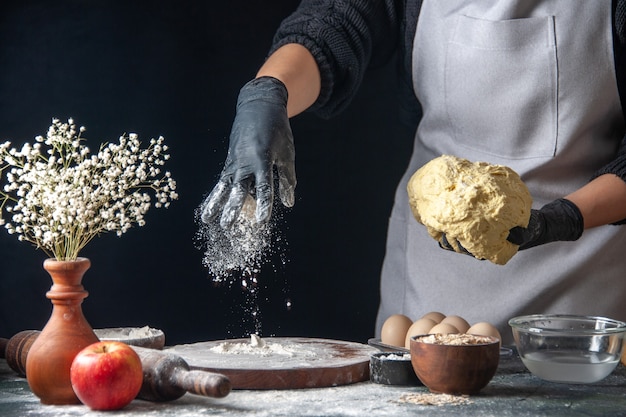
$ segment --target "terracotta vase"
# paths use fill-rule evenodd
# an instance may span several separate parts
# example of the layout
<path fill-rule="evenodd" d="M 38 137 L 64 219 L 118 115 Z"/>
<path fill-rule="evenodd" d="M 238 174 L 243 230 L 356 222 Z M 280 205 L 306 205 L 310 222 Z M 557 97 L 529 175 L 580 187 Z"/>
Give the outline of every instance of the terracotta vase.
<path fill-rule="evenodd" d="M 71 364 L 76 354 L 85 347 L 99 340 L 91 327 L 84 317 L 81 306 L 82 302 L 88 295 L 81 283 L 84 273 L 90 268 L 90 261 L 86 258 L 79 258 L 74 261 L 58 261 L 54 259 L 48 259 L 44 261 L 43 267 L 51 276 L 53 284 L 46 297 L 50 299 L 53 305 L 51 317 L 29 350 L 26 362 L 26 378 L 33 393 L 45 404 L 76 404 L 80 403 L 72 388 L 70 378 L 70 370 Z"/>

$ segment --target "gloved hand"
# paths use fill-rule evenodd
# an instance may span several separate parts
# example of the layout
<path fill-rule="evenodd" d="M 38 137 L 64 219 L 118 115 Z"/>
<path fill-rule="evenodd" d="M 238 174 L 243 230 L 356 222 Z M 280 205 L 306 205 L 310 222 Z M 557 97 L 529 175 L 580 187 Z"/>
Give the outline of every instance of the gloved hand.
<path fill-rule="evenodd" d="M 456 239 L 449 240 L 444 232 L 438 242 L 440 248 L 451 251 L 472 256 L 475 256 L 466 249 L 460 244 L 460 242 Z"/>
<path fill-rule="evenodd" d="M 292 133 L 286 109 L 288 94 L 286 87 L 280 80 L 272 77 L 261 77 L 248 82 L 240 91 L 237 104 L 237 109 L 231 132 L 228 153 L 220 179 L 212 191 L 202 204 L 201 220 L 207 224 L 221 212 L 220 225 L 224 228 L 230 227 L 237 218 L 249 193 L 257 198 L 255 216 L 257 222 L 264 223 L 270 220 L 274 193 L 274 167 L 276 167 L 279 179 L 279 196 L 284 206 L 291 207 L 294 203 L 294 190 L 296 185 L 295 164 L 295 152 Z"/>
<path fill-rule="evenodd" d="M 518 227 L 511 229 L 507 240 L 515 244 L 520 246 L 519 250 L 523 250 L 547 243 L 557 241 L 573 241 L 578 239 L 582 235 L 584 228 L 584 222 L 582 214 L 576 205 L 567 199 L 561 198 L 543 206 L 540 210 L 531 210 L 531 214 L 529 224 L 526 228 Z"/>
<path fill-rule="evenodd" d="M 520 246 L 518 250 L 522 250 L 547 243 L 557 241 L 571 241 L 576 240 L 582 235 L 584 227 L 583 217 L 576 205 L 567 199 L 558 199 L 544 206 L 539 210 L 532 210 L 527 228 L 517 227 L 510 230 L 507 240 L 512 243 Z M 455 239 L 449 241 L 444 233 L 439 242 L 439 246 L 444 249 L 464 254 L 474 256 L 469 252 Z"/>

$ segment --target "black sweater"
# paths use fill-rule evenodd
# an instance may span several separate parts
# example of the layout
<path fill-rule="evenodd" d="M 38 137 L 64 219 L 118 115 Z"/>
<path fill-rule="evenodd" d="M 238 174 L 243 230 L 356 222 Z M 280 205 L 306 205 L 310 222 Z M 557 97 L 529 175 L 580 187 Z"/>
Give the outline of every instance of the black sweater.
<path fill-rule="evenodd" d="M 295 13 L 284 20 L 277 31 L 271 52 L 288 43 L 299 43 L 306 47 L 315 57 L 321 73 L 321 94 L 311 110 L 323 117 L 331 117 L 345 108 L 351 101 L 360 85 L 367 68 L 387 63 L 395 53 L 400 59 L 399 75 L 405 84 L 403 102 L 403 107 L 409 106 L 415 116 L 419 118 L 419 105 L 413 93 L 410 70 L 413 39 L 422 0 L 303 0 Z M 613 0 L 614 53 L 618 87 L 624 112 L 626 107 L 626 0 Z M 612 172 L 626 181 L 626 137 L 625 135 L 615 159 L 598 171 L 595 176 Z"/>

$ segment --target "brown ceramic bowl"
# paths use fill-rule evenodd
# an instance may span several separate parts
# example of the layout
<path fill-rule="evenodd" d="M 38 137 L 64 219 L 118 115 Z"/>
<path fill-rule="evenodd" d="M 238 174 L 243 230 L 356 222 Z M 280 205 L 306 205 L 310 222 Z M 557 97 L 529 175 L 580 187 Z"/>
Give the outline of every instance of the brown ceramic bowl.
<path fill-rule="evenodd" d="M 446 344 L 445 339 L 433 344 L 434 339 L 441 339 L 441 335 L 422 335 L 412 337 L 410 342 L 411 362 L 416 374 L 422 383 L 432 392 L 458 395 L 469 394 L 475 394 L 487 385 L 494 375 L 498 366 L 500 354 L 499 339 L 492 337 L 480 336 L 480 340 L 476 340 L 474 344 Z M 467 335 L 455 335 L 459 336 L 478 337 Z"/>

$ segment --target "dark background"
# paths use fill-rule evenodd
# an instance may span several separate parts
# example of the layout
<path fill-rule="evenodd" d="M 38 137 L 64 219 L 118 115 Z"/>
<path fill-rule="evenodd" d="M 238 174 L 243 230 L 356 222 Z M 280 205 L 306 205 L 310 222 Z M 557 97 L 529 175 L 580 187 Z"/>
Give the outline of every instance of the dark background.
<path fill-rule="evenodd" d="M 45 1 L 3 0 L 0 4 L 0 141 L 11 140 L 16 147 L 40 134 L 44 136 L 53 116 L 65 121 L 70 117 L 87 128 L 88 145 L 94 150 L 103 141 L 115 141 L 124 132 L 137 132 L 144 141 L 163 134 L 172 156 L 167 166 L 178 183 L 179 198 L 168 210 L 151 208 L 145 227 L 137 227 L 119 238 L 112 233 L 96 239 L 81 253 L 93 262 L 82 283 L 90 294 L 82 307 L 93 328 L 148 325 L 165 330 L 168 344 L 246 336 L 257 324 L 263 336 L 298 336 L 323 337 L 364 342 L 374 334 L 374 321 L 379 299 L 379 274 L 384 252 L 386 228 L 395 186 L 408 161 L 412 132 L 399 124 L 394 62 L 370 70 L 351 108 L 328 122 L 308 113 L 291 120 L 295 138 L 298 181 L 295 208 L 282 211 L 280 230 L 287 243 L 258 276 L 259 285 L 254 296 L 243 291 L 237 282 L 216 287 L 202 265 L 202 253 L 194 245 L 194 210 L 219 177 L 226 151 L 238 88 L 252 78 L 265 57 L 277 24 L 297 7 L 298 1 L 276 0 L 223 1 L 131 1 L 103 0 Z M 49 316 L 52 304 L 44 297 L 52 282 L 41 266 L 46 255 L 0 230 L 0 338 L 25 329 L 41 329 Z M 258 323 L 251 318 L 251 308 L 258 305 L 261 317 Z"/>

